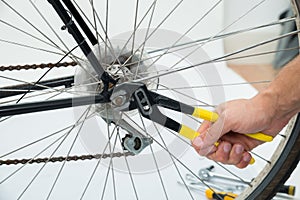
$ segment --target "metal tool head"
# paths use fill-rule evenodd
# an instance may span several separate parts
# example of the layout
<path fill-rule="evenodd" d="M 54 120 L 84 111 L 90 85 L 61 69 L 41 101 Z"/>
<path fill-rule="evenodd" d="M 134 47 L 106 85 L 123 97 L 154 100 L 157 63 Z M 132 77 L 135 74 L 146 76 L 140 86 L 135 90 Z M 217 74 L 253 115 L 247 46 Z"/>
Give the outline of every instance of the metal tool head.
<path fill-rule="evenodd" d="M 210 173 L 214 168 L 213 164 L 212 166 L 205 168 L 201 168 L 198 173 L 198 174 L 200 178 L 201 179 L 205 181 L 209 181 L 212 177 L 212 175 Z"/>
<path fill-rule="evenodd" d="M 133 93 L 139 88 L 143 86 L 145 84 L 141 83 L 123 83 L 121 84 L 116 86 L 113 91 L 111 97 L 110 95 L 110 99 L 114 108 L 115 109 L 119 111 L 129 111 L 130 109 L 130 105 L 132 98 Z"/>

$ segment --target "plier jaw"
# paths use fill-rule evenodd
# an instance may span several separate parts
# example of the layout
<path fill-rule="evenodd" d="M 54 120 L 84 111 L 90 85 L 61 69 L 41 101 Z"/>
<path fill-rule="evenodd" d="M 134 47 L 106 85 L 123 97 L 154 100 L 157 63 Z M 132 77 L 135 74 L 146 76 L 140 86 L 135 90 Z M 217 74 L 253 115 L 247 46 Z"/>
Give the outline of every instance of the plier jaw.
<path fill-rule="evenodd" d="M 166 116 L 159 110 L 159 106 L 180 112 L 192 115 L 195 109 L 195 108 L 172 99 L 154 92 L 148 90 L 145 84 L 141 83 L 125 83 L 116 87 L 111 97 L 111 100 L 116 110 L 123 111 L 128 111 L 138 109 L 142 116 L 165 127 L 181 134 L 187 138 L 192 139 L 198 135 L 199 133 L 189 128 Z"/>
<path fill-rule="evenodd" d="M 150 93 L 145 84 L 141 83 L 125 83 L 120 85 L 115 88 L 112 95 L 111 96 L 111 101 L 113 105 L 115 110 L 122 111 L 129 111 L 133 110 L 138 109 L 142 116 L 151 120 L 152 120 L 153 115 L 158 116 L 163 115 L 159 110 L 157 107 L 157 103 L 153 97 L 153 93 Z"/>
<path fill-rule="evenodd" d="M 142 83 L 122 83 L 124 84 L 117 85 L 114 89 L 112 95 L 110 96 L 110 100 L 112 103 L 113 108 L 117 111 L 128 111 L 136 109 L 138 107 L 131 101 L 133 100 L 132 96 L 135 91 L 143 85 Z"/>

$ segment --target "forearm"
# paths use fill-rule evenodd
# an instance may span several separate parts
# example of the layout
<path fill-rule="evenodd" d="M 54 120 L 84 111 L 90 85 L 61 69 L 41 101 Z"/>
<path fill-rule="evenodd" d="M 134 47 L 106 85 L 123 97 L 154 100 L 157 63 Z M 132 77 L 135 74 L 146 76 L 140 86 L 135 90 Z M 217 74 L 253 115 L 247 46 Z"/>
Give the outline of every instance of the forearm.
<path fill-rule="evenodd" d="M 279 118 L 284 120 L 288 120 L 294 115 L 300 111 L 300 82 L 299 84 L 300 78 L 300 55 L 292 61 L 283 68 L 278 75 L 272 82 L 266 90 L 257 95 L 257 99 L 265 99 L 264 105 L 270 109 L 269 111 L 274 118 Z"/>

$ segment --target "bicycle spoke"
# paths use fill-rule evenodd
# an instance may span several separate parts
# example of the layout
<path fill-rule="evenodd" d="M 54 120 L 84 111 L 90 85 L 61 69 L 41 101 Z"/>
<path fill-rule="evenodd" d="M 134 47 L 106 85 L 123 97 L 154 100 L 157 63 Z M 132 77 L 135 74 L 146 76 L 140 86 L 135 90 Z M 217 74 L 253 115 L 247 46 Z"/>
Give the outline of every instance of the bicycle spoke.
<path fill-rule="evenodd" d="M 98 170 L 98 168 L 103 157 L 101 155 L 100 159 L 98 159 L 96 166 L 95 166 L 93 171 L 91 175 L 88 177 L 90 177 L 87 184 L 86 185 L 80 199 L 84 199 L 83 198 L 85 195 L 89 187 L 91 182 L 95 175 L 97 170 Z M 110 137 L 104 148 L 102 155 L 103 155 L 107 148 L 109 144 L 111 138 Z"/>
<path fill-rule="evenodd" d="M 174 92 L 184 96 L 188 98 L 197 102 L 199 102 L 207 106 L 211 107 L 215 107 L 215 105 L 210 104 L 195 98 L 196 97 L 193 97 L 184 93 L 180 91 L 178 91 L 175 89 L 170 88 L 160 83 L 158 83 L 158 85 L 163 87 L 164 88 L 165 88 Z"/>
<path fill-rule="evenodd" d="M 18 172 L 26 166 L 27 166 L 28 163 L 30 163 L 30 161 L 36 158 L 51 147 L 58 142 L 59 142 L 59 140 L 64 138 L 65 136 L 66 138 L 67 133 L 65 133 L 65 134 L 61 136 L 53 142 L 51 143 L 47 146 L 41 151 L 38 154 L 34 155 L 35 156 L 26 163 L 11 173 L 3 179 L 0 182 L 0 184 L 2 184 Z"/>
<path fill-rule="evenodd" d="M 48 42 L 41 39 L 26 31 L 17 27 L 10 23 L 1 19 L 0 18 L 0 22 L 5 25 L 11 27 L 11 28 L 16 30 L 17 31 L 22 33 L 32 38 L 45 44 L 51 47 L 57 48 L 55 47 L 57 46 L 52 45 L 54 44 L 48 43 Z"/>
<path fill-rule="evenodd" d="M 201 85 L 185 87 L 177 87 L 173 88 L 175 87 L 169 88 L 158 88 L 158 90 L 171 90 L 169 89 L 176 90 L 180 90 L 193 89 L 197 89 L 208 88 L 215 87 L 232 86 L 248 85 L 251 84 L 249 85 L 262 84 L 267 84 L 271 82 L 270 80 L 263 80 L 261 81 L 246 82 L 232 83 L 223 84 L 207 85 Z"/>
<path fill-rule="evenodd" d="M 66 164 L 67 160 L 70 155 L 71 151 L 72 151 L 81 131 L 84 124 L 87 119 L 89 113 L 91 109 L 91 106 L 90 106 L 86 109 L 86 113 L 84 114 L 84 118 L 82 123 L 80 124 L 79 129 L 78 129 L 74 139 L 73 140 L 71 145 L 66 155 L 66 159 L 63 162 L 59 170 L 59 171 L 56 176 L 54 181 L 48 194 L 46 199 L 49 199 L 54 189 L 59 178 L 60 177 L 63 170 Z"/>
<path fill-rule="evenodd" d="M 252 7 L 245 13 L 239 17 L 235 20 L 220 31 L 216 34 L 212 36 L 202 44 L 198 47 L 196 48 L 184 57 L 179 61 L 172 66 L 171 69 L 178 65 L 180 62 L 187 58 L 195 52 L 206 44 L 210 42 L 218 35 L 222 33 L 245 17 L 266 1 L 267 0 L 263 0 L 261 1 L 257 4 L 256 4 Z"/>
<path fill-rule="evenodd" d="M 38 28 L 32 23 L 27 19 L 19 12 L 10 5 L 10 4 L 3 0 L 1 0 L 4 4 L 18 16 L 24 21 L 38 32 L 46 39 L 50 42 L 58 49 L 65 53 L 54 41 L 45 34 Z"/>
<path fill-rule="evenodd" d="M 93 24 L 94 28 L 97 41 L 98 46 L 97 44 L 98 49 L 97 47 L 99 53 L 99 57 L 101 57 L 101 52 L 100 47 L 99 43 L 100 45 L 100 39 L 103 38 L 99 36 L 98 31 L 98 27 L 97 23 L 95 10 L 93 8 L 93 23 L 91 22 L 89 23 Z M 94 8 L 94 1 L 92 0 L 91 3 L 91 7 Z"/>
<path fill-rule="evenodd" d="M 264 52 L 256 53 L 240 56 L 233 57 L 229 56 L 225 56 L 225 58 L 221 59 L 216 59 L 211 62 L 208 61 L 198 65 L 195 65 L 195 67 L 211 63 L 227 62 L 228 61 L 240 60 L 246 58 L 251 58 L 264 55 L 273 54 L 280 52 L 298 50 L 296 49 L 300 49 L 300 47 L 293 47 L 291 48 L 281 49 L 272 51 L 268 51 Z M 161 73 L 170 71 L 170 69 L 165 69 L 163 70 L 158 70 L 154 72 L 150 72 L 140 73 L 140 75 L 150 75 L 154 73 L 157 74 L 157 73 Z M 270 82 L 270 80 L 265 80 L 266 82 Z M 248 49 L 244 51 L 251 50 L 249 49 Z M 241 53 L 240 51 L 239 53 L 235 53 L 237 54 Z M 214 87 L 214 85 L 210 86 L 213 87 Z M 239 83 L 235 84 L 238 85 Z M 254 82 L 253 82 L 254 84 L 256 83 Z M 286 37 L 288 36 L 283 36 Z M 252 47 L 255 48 L 257 47 Z M 205 87 L 207 86 L 202 86 Z M 138 80 L 140 80 L 139 78 Z M 242 82 L 241 84 L 243 84 Z"/>
<path fill-rule="evenodd" d="M 85 187 L 80 199 L 84 199 L 83 198 L 85 195 L 91 183 L 91 182 L 95 175 L 99 167 L 100 163 L 102 159 L 102 156 L 101 156 L 99 160 L 97 162 L 93 170 L 91 175 L 88 177 L 90 177 Z M 108 141 L 107 141 L 103 150 L 102 154 L 103 155 L 107 149 L 111 140 L 114 135 L 114 132 L 115 134 L 117 128 L 115 127 L 117 126 L 115 126 L 111 133 L 109 139 L 108 137 Z M 118 124 L 120 119 L 121 119 L 121 116 L 118 120 L 117 118 L 116 124 Z"/>
<path fill-rule="evenodd" d="M 17 199 L 21 199 L 22 197 L 34 181 L 42 171 L 45 167 L 46 165 L 49 161 L 55 154 L 58 150 L 63 144 L 68 137 L 74 129 L 79 120 L 81 120 L 82 117 L 85 116 L 86 113 L 88 109 L 86 109 L 77 121 L 73 126 L 71 130 L 69 130 L 65 136 L 64 136 L 62 140 L 51 154 L 47 161 L 46 161 L 31 180 L 26 187 L 18 197 Z M 85 121 L 84 119 L 82 123 L 86 122 Z"/>
<path fill-rule="evenodd" d="M 180 0 L 171 10 L 163 19 L 155 28 L 148 36 L 144 41 L 143 43 L 138 46 L 136 50 L 132 53 L 132 55 L 128 57 L 126 61 L 121 66 L 121 67 L 125 67 L 124 66 L 135 54 L 138 50 L 139 49 L 143 46 L 146 41 L 150 39 L 153 35 L 160 27 L 174 12 L 180 5 L 183 1 L 184 0 Z"/>
<path fill-rule="evenodd" d="M 219 34 L 217 35 L 213 38 L 210 37 L 196 40 L 194 40 L 191 42 L 182 43 L 177 45 L 171 46 L 166 47 L 147 51 L 148 54 L 158 53 L 156 52 L 164 51 L 164 53 L 142 59 L 141 57 L 138 61 L 132 62 L 129 64 L 124 64 L 123 67 L 134 64 L 138 64 L 138 66 L 140 62 L 151 60 L 155 58 L 162 57 L 160 56 L 174 53 L 190 48 L 197 47 L 198 45 L 202 45 L 207 42 L 206 41 L 210 40 L 211 42 L 214 41 L 226 38 L 231 36 L 236 35 L 243 33 L 269 27 L 272 26 L 285 23 L 294 21 L 296 17 L 290 17 L 262 25 L 249 28 L 247 28 L 223 34 Z M 214 61 L 216 62 L 227 61 L 231 60 L 240 59 L 244 57 L 238 57 L 236 58 L 226 59 L 218 61 Z M 265 54 L 274 53 L 284 50 L 278 50 L 276 51 L 270 51 L 263 53 Z M 142 73 L 144 72 L 138 74 L 140 74 L 140 75 L 144 74 L 148 74 L 152 72 L 148 72 Z M 174 49 L 175 47 L 176 49 L 171 51 L 167 49 Z M 154 65 L 152 65 L 147 67 L 148 70 L 149 68 Z M 143 45 L 144 47 L 146 43 L 144 41 Z M 143 52 L 143 48 L 142 46 L 142 51 L 140 52 Z M 160 70 L 157 72 L 159 72 L 164 70 Z M 168 52 L 165 51 L 163 50 L 168 50 Z M 251 57 L 250 54 L 249 57 Z"/>
<path fill-rule="evenodd" d="M 184 186 L 189 194 L 189 196 L 192 198 L 190 199 L 194 199 L 192 194 L 186 183 L 186 182 L 183 177 L 177 165 L 174 160 L 174 159 L 169 153 L 169 152 L 167 153 L 169 154 L 171 161 L 172 159 L 172 162 L 177 173 L 180 178 L 180 179 L 184 185 Z M 158 133 L 159 137 L 160 138 L 162 142 L 164 147 L 167 148 L 167 146 L 162 136 L 161 135 L 160 131 L 158 129 L 156 124 L 154 122 L 153 124 L 154 126 L 157 133 Z M 169 132 L 173 133 L 172 131 L 168 130 Z M 188 145 L 190 145 L 189 143 Z"/>
<path fill-rule="evenodd" d="M 198 46 L 193 50 L 189 53 L 183 57 L 178 61 L 170 67 L 170 71 L 171 70 L 194 53 L 201 48 L 206 44 L 212 41 L 217 36 L 225 31 L 229 28 L 231 27 L 238 22 L 243 18 L 246 16 L 258 7 L 267 0 L 263 0 L 256 4 L 246 12 L 246 13 L 239 17 L 220 31 L 216 34 L 212 36 L 207 40 L 200 45 Z M 156 59 L 150 66 L 156 63 L 157 61 Z M 213 8 L 215 8 L 214 6 Z"/>
<path fill-rule="evenodd" d="M 136 0 L 135 10 L 134 19 L 133 33 L 131 34 L 133 35 L 132 42 L 131 52 L 135 51 L 134 50 L 135 42 L 135 36 L 137 28 L 137 18 L 139 7 L 139 0 Z"/>
<path fill-rule="evenodd" d="M 127 39 L 120 52 L 119 55 L 123 55 L 122 54 L 126 48 L 127 45 L 133 37 L 133 33 L 135 33 L 147 16 L 151 10 L 152 10 L 149 24 L 148 29 L 151 27 L 149 27 L 151 23 L 150 22 L 152 21 L 153 13 L 155 8 L 156 2 L 158 0 L 154 0 L 152 4 L 149 7 L 139 22 L 136 26 L 129 38 Z M 126 65 L 126 63 L 132 58 L 128 58 L 121 67 L 127 66 Z M 145 46 L 145 42 L 141 45 Z M 132 54 L 134 54 L 133 52 Z M 148 33 L 147 34 L 148 36 Z"/>
<path fill-rule="evenodd" d="M 156 1 L 158 0 L 155 0 L 151 6 L 153 5 L 152 11 L 150 15 L 150 18 L 148 23 L 146 32 L 144 40 L 148 37 L 150 29 L 152 22 L 153 17 L 156 5 Z M 135 79 L 137 78 L 140 67 L 140 63 L 144 61 L 146 59 L 142 59 L 142 55 L 143 56 L 146 44 L 146 42 L 144 42 L 141 48 L 141 52 L 140 56 L 138 60 L 136 72 L 134 78 Z M 133 53 L 133 48 L 132 51 Z"/>
<path fill-rule="evenodd" d="M 136 32 L 142 23 L 145 19 L 149 12 L 152 10 L 149 23 L 148 25 L 146 37 L 145 38 L 145 40 L 142 45 L 139 46 L 138 49 L 142 47 L 143 49 L 145 45 L 148 38 L 146 38 L 147 37 L 148 37 L 149 30 L 153 15 L 154 9 L 155 9 L 156 1 L 158 0 L 155 0 L 150 6 L 145 13 L 142 18 L 136 26 L 136 22 L 135 21 L 134 29 L 132 32 L 132 33 L 129 38 L 128 38 L 120 51 L 119 55 L 118 56 L 122 55 L 127 46 L 132 38 L 134 37 Z M 131 60 L 133 56 L 137 51 L 136 49 L 134 52 L 134 43 L 133 41 L 131 50 L 132 48 L 131 54 L 124 62 L 124 63 L 119 63 L 121 62 L 117 60 L 119 64 L 121 64 L 120 69 L 115 72 L 116 74 L 119 70 L 123 70 L 126 65 L 127 64 L 129 60 Z M 138 72 L 139 67 L 138 65 L 136 72 Z M 142 57 L 142 52 L 141 55 Z M 134 42 L 134 39 L 133 40 Z M 142 51 L 143 53 L 143 50 Z"/>
<path fill-rule="evenodd" d="M 65 53 L 70 52 L 70 50 L 66 44 L 63 40 L 57 33 L 51 25 L 49 21 L 46 18 L 39 10 L 35 4 L 34 4 L 32 0 L 29 0 L 31 4 L 35 10 L 47 25 L 55 35 L 57 39 L 61 42 L 64 47 L 65 47 L 66 51 L 64 51 Z M 71 55 L 73 60 L 74 60 L 78 63 L 79 63 L 77 58 L 73 54 L 69 54 Z"/>
<path fill-rule="evenodd" d="M 108 49 L 109 51 L 118 62 L 120 63 L 118 56 L 116 55 L 111 42 L 109 38 L 108 37 L 107 33 L 108 25 L 108 1 L 106 1 L 106 17 L 105 28 L 94 6 L 94 4 L 92 0 L 89 0 L 90 4 L 92 9 L 93 15 L 97 20 L 99 23 L 101 28 L 105 35 L 105 38 L 104 38 L 101 36 L 96 28 L 97 27 L 93 27 L 96 32 L 96 35 L 101 39 L 105 46 L 105 52 L 107 52 Z M 82 13 L 86 18 L 92 26 L 94 26 L 93 25 L 89 19 L 88 19 L 84 13 L 76 3 L 74 0 L 75 5 L 80 9 Z M 99 49 L 99 53 L 100 55 L 100 51 Z M 104 54 L 106 55 L 106 53 Z M 96 21 L 95 22 L 96 24 Z"/>
<path fill-rule="evenodd" d="M 149 68 L 157 62 L 158 62 L 163 55 L 167 54 L 170 49 L 172 48 L 181 40 L 192 30 L 210 14 L 223 0 L 220 0 L 218 1 L 199 19 L 184 33 L 180 36 L 180 38 L 175 41 L 168 49 L 156 59 L 148 66 Z M 184 59 L 186 58 L 181 58 Z M 171 68 L 172 70 L 172 67 Z"/>
<path fill-rule="evenodd" d="M 101 198 L 102 200 L 104 197 L 106 188 L 109 175 L 109 174 L 111 170 L 111 174 L 113 183 L 112 182 L 113 186 L 113 189 L 114 199 L 116 199 L 116 193 L 115 182 L 113 166 L 113 161 L 112 156 L 110 159 L 109 166 L 107 170 L 106 177 L 105 179 L 103 188 Z M 109 152 L 113 152 L 115 148 L 117 140 L 117 137 L 115 137 L 115 138 L 112 149 L 111 148 L 110 140 L 108 144 L 109 148 Z"/>
<path fill-rule="evenodd" d="M 49 68 L 37 81 L 33 84 L 34 86 L 40 82 L 53 68 Z M 64 59 L 78 47 L 81 45 L 78 45 L 73 48 L 65 55 L 56 63 L 58 63 L 62 62 Z M 25 97 L 28 92 L 31 92 L 30 91 L 30 90 L 29 88 L 27 93 L 26 93 L 25 93 L 18 99 L 16 103 L 18 103 Z"/>
<path fill-rule="evenodd" d="M 115 175 L 113 162 L 113 158 L 111 156 L 110 160 L 111 174 L 113 183 L 114 199 L 116 199 L 116 192 L 115 179 Z M 107 132 L 107 137 L 110 138 L 111 136 L 109 124 L 108 111 L 109 113 L 108 109 L 108 105 L 107 103 L 105 108 L 106 112 L 106 116 Z M 117 139 L 117 135 L 114 142 L 113 150 L 111 146 L 111 144 L 109 141 L 109 152 L 112 153 L 113 153 L 116 145 Z"/>
<path fill-rule="evenodd" d="M 169 198 L 167 194 L 165 186 L 162 178 L 161 173 L 158 166 L 157 160 L 152 147 L 152 144 L 149 145 L 149 146 L 152 156 L 156 169 L 156 171 L 159 177 L 160 183 L 162 187 L 164 195 L 166 199 L 170 199 Z M 142 117 L 140 113 L 139 114 L 140 120 L 142 124 L 142 127 L 144 131 L 147 135 L 147 137 L 151 137 L 150 136 L 147 130 Z"/>
<path fill-rule="evenodd" d="M 104 28 L 105 36 L 105 42 L 104 40 L 105 44 L 106 44 L 108 43 L 108 26 L 109 20 L 108 16 L 109 10 L 109 4 L 108 0 L 106 0 L 105 16 L 105 30 Z M 107 45 L 106 45 L 105 45 L 104 56 L 105 57 L 107 57 Z"/>
<path fill-rule="evenodd" d="M 44 52 L 52 54 L 59 55 L 63 56 L 64 54 L 65 53 L 61 53 L 53 51 L 47 49 L 37 48 L 39 47 L 34 47 L 24 44 L 18 43 L 13 41 L 2 39 L 0 37 L 0 42 L 1 42 L 17 46 L 22 47 L 23 47 L 35 50 Z"/>
<path fill-rule="evenodd" d="M 200 66 L 211 63 L 217 62 L 224 59 L 229 57 L 258 47 L 264 45 L 278 40 L 292 35 L 298 34 L 300 31 L 300 30 L 296 30 L 286 34 L 267 40 L 264 41 L 254 45 L 249 46 L 243 49 L 235 51 L 236 52 L 229 53 L 219 57 L 211 59 L 207 61 L 202 62 L 197 64 L 184 67 L 175 68 L 166 72 L 162 73 L 158 75 L 148 76 L 150 77 L 140 78 L 133 81 L 134 82 L 140 82 L 145 81 L 156 78 L 164 76 L 178 72 L 186 70 Z"/>
<path fill-rule="evenodd" d="M 189 172 L 193 175 L 201 182 L 207 187 L 213 190 L 214 192 L 213 188 L 212 188 L 208 185 L 201 179 L 192 171 L 191 170 L 191 169 L 182 162 L 181 162 L 179 158 L 178 158 L 174 155 L 165 147 L 156 139 L 153 136 L 149 135 L 152 140 L 164 150 L 171 156 L 173 156 L 171 157 L 182 165 L 180 166 L 182 166 Z M 128 119 L 137 126 L 142 129 L 142 127 L 130 118 Z"/>
<path fill-rule="evenodd" d="M 46 136 L 38 139 L 23 146 L 11 151 L 0 156 L 0 158 L 3 158 L 17 152 L 22 150 L 26 148 L 36 144 L 52 137 L 55 136 L 60 133 L 67 130 L 72 128 L 73 126 L 74 128 L 74 125 L 70 125 L 57 131 L 49 134 L 49 135 Z M 94 116 L 94 114 L 93 114 L 89 116 L 88 119 Z M 82 121 L 77 122 L 80 124 L 84 122 Z"/>
<path fill-rule="evenodd" d="M 198 43 L 202 44 L 201 43 L 206 41 L 210 39 L 212 41 L 220 39 L 224 39 L 224 38 L 239 34 L 260 29 L 267 28 L 271 26 L 285 24 L 283 23 L 291 22 L 295 21 L 296 18 L 294 17 L 287 17 L 289 18 L 285 18 L 278 20 L 265 24 L 257 26 L 254 26 L 252 27 L 239 30 L 217 35 L 213 38 L 209 37 L 198 39 L 196 39 L 190 42 L 181 43 L 179 44 L 166 47 L 162 48 L 155 49 L 148 52 L 149 54 L 158 52 L 173 48 L 176 48 L 188 45 L 191 45 L 185 48 L 194 47 L 194 45 L 192 44 L 198 45 Z M 183 47 L 182 49 L 178 49 L 180 50 L 184 49 Z M 171 54 L 173 52 L 172 50 Z"/>

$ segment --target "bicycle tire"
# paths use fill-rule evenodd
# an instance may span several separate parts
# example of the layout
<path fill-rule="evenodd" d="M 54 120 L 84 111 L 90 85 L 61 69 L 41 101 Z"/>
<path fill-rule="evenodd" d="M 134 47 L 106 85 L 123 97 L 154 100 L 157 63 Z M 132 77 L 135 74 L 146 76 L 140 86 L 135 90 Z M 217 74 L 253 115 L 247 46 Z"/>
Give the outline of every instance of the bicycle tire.
<path fill-rule="evenodd" d="M 300 152 L 299 148 L 300 144 L 300 116 L 298 115 L 288 123 L 293 124 L 288 127 L 289 138 L 283 149 L 281 154 L 272 168 L 266 176 L 263 171 L 260 176 L 264 177 L 262 181 L 258 181 L 259 183 L 257 187 L 252 191 L 250 195 L 242 197 L 249 200 L 256 199 L 266 199 L 268 200 L 273 198 L 276 194 L 280 186 L 283 186 L 299 163 L 300 157 Z M 293 8 L 294 12 L 298 18 L 296 21 L 297 26 L 299 29 L 299 12 L 300 0 L 293 0 L 292 2 L 294 6 Z M 299 39 L 299 33 L 298 36 Z"/>
<path fill-rule="evenodd" d="M 273 198 L 277 192 L 279 187 L 285 184 L 285 183 L 299 163 L 300 155 L 299 149 L 300 141 L 300 120 L 298 115 L 294 121 L 294 127 L 290 127 L 290 136 L 281 154 L 274 165 L 271 169 L 267 174 L 263 172 L 258 176 L 262 176 L 256 180 L 257 186 L 250 192 L 241 198 L 242 199 L 246 199 L 250 200 L 255 199 L 264 199 L 268 200 Z"/>

